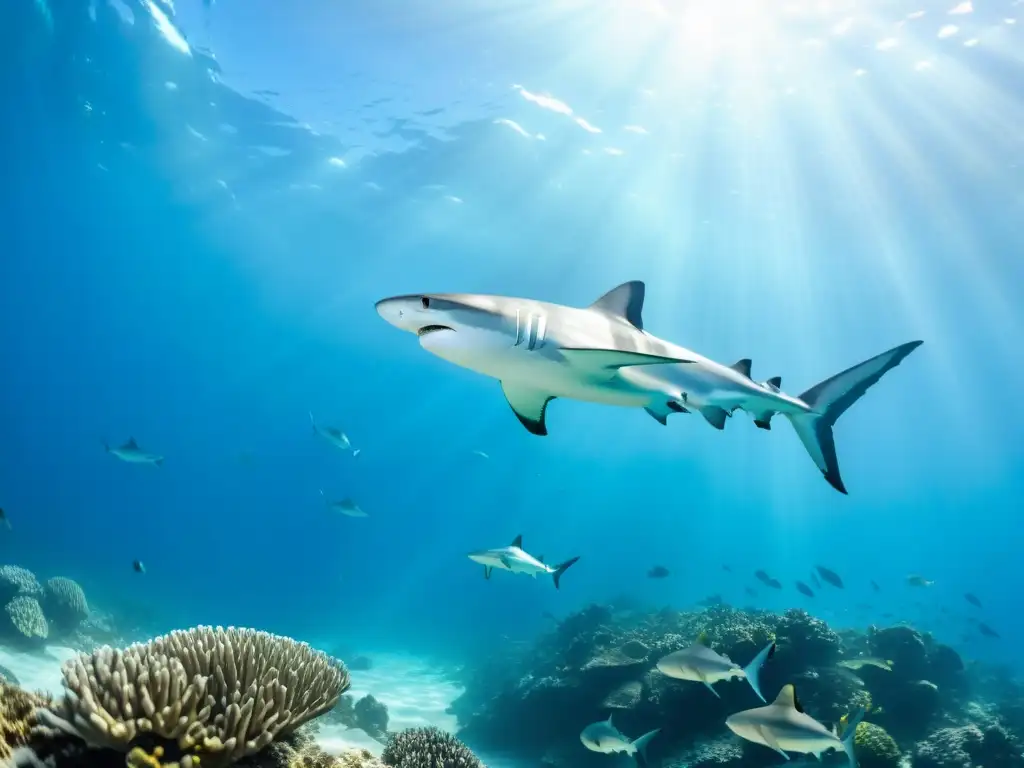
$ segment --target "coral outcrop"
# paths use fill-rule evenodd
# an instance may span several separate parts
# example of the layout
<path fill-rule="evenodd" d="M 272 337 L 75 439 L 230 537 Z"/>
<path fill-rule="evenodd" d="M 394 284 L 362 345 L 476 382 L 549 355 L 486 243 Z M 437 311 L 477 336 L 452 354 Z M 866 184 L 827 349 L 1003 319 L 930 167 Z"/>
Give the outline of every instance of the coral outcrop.
<path fill-rule="evenodd" d="M 30 641 L 42 641 L 47 639 L 49 635 L 49 626 L 39 603 L 35 598 L 25 595 L 19 595 L 11 600 L 5 607 L 5 611 L 13 628 L 24 638 Z"/>
<path fill-rule="evenodd" d="M 354 725 L 372 737 L 379 740 L 385 738 L 387 733 L 388 717 L 387 707 L 372 696 L 368 694 L 354 703 L 353 710 Z"/>
<path fill-rule="evenodd" d="M 0 601 L 9 602 L 12 598 L 21 595 L 37 598 L 42 596 L 43 590 L 36 577 L 31 571 L 16 565 L 2 565 L 0 569 Z"/>
<path fill-rule="evenodd" d="M 1024 761 L 1020 744 L 996 724 L 984 730 L 973 724 L 960 727 L 940 729 L 918 745 L 914 753 L 913 768 L 991 768 L 995 766 L 1002 768 L 1022 768 Z"/>
<path fill-rule="evenodd" d="M 130 763 L 146 763 L 146 754 L 161 762 L 157 749 L 175 752 L 182 768 L 193 766 L 201 754 L 203 766 L 224 766 L 263 749 L 279 735 L 286 734 L 330 709 L 349 685 L 349 674 L 342 663 L 295 640 L 249 629 L 200 627 L 176 632 L 121 650 L 104 647 L 66 662 L 63 672 L 68 695 L 38 713 L 39 722 L 56 733 L 71 734 L 91 746 L 116 750 L 134 756 Z M 140 754 L 134 752 L 143 741 L 156 745 Z"/>
<path fill-rule="evenodd" d="M 63 577 L 54 577 L 46 581 L 43 591 L 42 605 L 49 620 L 57 631 L 63 633 L 74 631 L 89 615 L 89 608 L 84 592 L 79 584 L 71 579 Z"/>
<path fill-rule="evenodd" d="M 857 728 L 854 744 L 854 750 L 859 768 L 900 768 L 902 757 L 898 744 L 882 727 L 862 721 Z"/>
<path fill-rule="evenodd" d="M 483 768 L 480 762 L 469 748 L 456 737 L 435 727 L 411 728 L 392 735 L 381 756 L 382 762 L 391 768 Z"/>

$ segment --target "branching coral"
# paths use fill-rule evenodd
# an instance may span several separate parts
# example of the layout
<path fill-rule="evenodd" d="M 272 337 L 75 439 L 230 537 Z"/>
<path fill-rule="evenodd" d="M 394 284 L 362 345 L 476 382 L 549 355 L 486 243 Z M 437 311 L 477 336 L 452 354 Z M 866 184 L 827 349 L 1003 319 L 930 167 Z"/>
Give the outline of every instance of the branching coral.
<path fill-rule="evenodd" d="M 333 707 L 350 682 L 344 664 L 295 640 L 249 629 L 199 627 L 169 634 L 119 651 L 106 646 L 67 662 L 63 669 L 66 696 L 50 709 L 39 711 L 42 724 L 76 735 L 90 744 L 132 754 L 140 768 L 160 759 L 156 752 L 132 752 L 137 738 L 147 733 L 175 743 L 182 756 L 179 763 L 188 768 L 201 753 L 203 766 L 224 766 L 266 747 L 280 734 L 286 734 Z"/>
<path fill-rule="evenodd" d="M 435 727 L 407 729 L 391 736 L 381 758 L 384 764 L 393 768 L 481 768 L 481 764 L 471 750 L 456 737 Z"/>
<path fill-rule="evenodd" d="M 5 608 L 13 625 L 21 634 L 30 639 L 45 640 L 49 634 L 49 627 L 40 605 L 36 599 L 22 594 L 10 601 Z"/>
<path fill-rule="evenodd" d="M 13 685 L 0 684 L 0 764 L 9 761 L 12 750 L 27 743 L 35 721 L 34 713 L 37 708 L 46 706 L 51 702 L 42 696 L 31 694 Z"/>

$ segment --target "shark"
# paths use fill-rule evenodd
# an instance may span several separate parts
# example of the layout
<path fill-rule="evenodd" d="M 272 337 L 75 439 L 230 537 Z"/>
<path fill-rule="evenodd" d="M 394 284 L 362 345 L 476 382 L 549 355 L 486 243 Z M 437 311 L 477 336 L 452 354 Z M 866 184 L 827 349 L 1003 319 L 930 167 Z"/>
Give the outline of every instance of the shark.
<path fill-rule="evenodd" d="M 658 661 L 655 667 L 663 674 L 674 679 L 702 682 L 715 696 L 720 698 L 720 694 L 712 687 L 715 682 L 736 678 L 745 679 L 756 694 L 762 701 L 767 701 L 760 690 L 759 675 L 763 663 L 773 656 L 776 649 L 776 643 L 772 640 L 746 667 L 741 667 L 727 657 L 714 651 L 705 643 L 703 638 L 698 638 L 690 647 L 669 654 Z"/>
<path fill-rule="evenodd" d="M 579 560 L 578 555 L 556 566 L 551 566 L 543 562 L 543 556 L 535 557 L 522 550 L 522 535 L 517 535 L 511 544 L 505 547 L 472 552 L 467 555 L 470 559 L 484 566 L 484 575 L 488 580 L 494 568 L 529 575 L 535 578 L 539 573 L 551 574 L 556 589 L 560 588 L 560 579 L 566 570 Z"/>
<path fill-rule="evenodd" d="M 317 423 L 312 412 L 310 412 L 309 416 L 312 427 L 315 433 L 319 435 L 336 447 L 342 450 L 352 450 L 354 457 L 360 453 L 359 449 L 353 449 L 350 441 L 346 434 L 336 427 L 321 425 Z"/>
<path fill-rule="evenodd" d="M 632 741 L 619 730 L 613 723 L 611 714 L 608 719 L 590 724 L 580 734 L 581 741 L 586 748 L 592 751 L 607 754 L 623 753 L 634 756 L 639 765 L 646 765 L 646 748 L 648 743 L 660 732 L 660 728 L 648 732 Z"/>
<path fill-rule="evenodd" d="M 857 727 L 865 715 L 865 710 L 861 707 L 849 718 L 843 718 L 844 724 L 841 735 L 834 729 L 829 729 L 805 713 L 792 684 L 788 684 L 783 687 L 775 700 L 766 706 L 743 711 L 729 716 L 726 720 L 727 727 L 743 739 L 774 749 L 788 759 L 787 752 L 810 754 L 820 758 L 821 754 L 833 749 L 845 752 L 851 768 L 858 768 L 854 753 L 854 741 Z"/>
<path fill-rule="evenodd" d="M 533 435 L 547 436 L 547 407 L 552 400 L 562 398 L 642 409 L 664 426 L 671 414 L 697 413 L 718 431 L 738 409 L 752 415 L 755 426 L 770 431 L 772 418 L 779 413 L 787 418 L 825 480 L 840 493 L 848 493 L 840 473 L 833 433 L 835 423 L 865 392 L 923 343 L 917 340 L 902 344 L 828 378 L 797 396 L 782 391 L 782 377 L 774 376 L 760 383 L 752 378 L 749 357 L 727 366 L 645 331 L 642 315 L 646 284 L 632 280 L 611 290 L 586 307 L 573 307 L 524 298 L 461 293 L 409 294 L 382 299 L 375 304 L 379 316 L 398 329 L 415 334 L 422 348 L 441 359 L 499 381 L 508 404 L 522 425 Z"/>
<path fill-rule="evenodd" d="M 114 447 L 104 444 L 105 450 L 117 458 L 128 463 L 147 464 L 158 466 L 162 466 L 165 457 L 159 455 L 143 451 L 138 445 L 134 438 L 130 437 L 127 442 L 118 447 Z"/>
<path fill-rule="evenodd" d="M 332 511 L 350 517 L 362 518 L 370 516 L 350 497 L 339 500 L 330 500 L 322 489 L 320 489 L 320 494 L 328 508 Z"/>

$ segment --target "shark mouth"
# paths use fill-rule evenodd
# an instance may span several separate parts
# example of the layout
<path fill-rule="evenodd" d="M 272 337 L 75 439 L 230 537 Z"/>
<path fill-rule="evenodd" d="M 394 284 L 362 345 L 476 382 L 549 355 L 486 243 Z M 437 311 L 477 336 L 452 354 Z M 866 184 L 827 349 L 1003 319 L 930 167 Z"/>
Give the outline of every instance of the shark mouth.
<path fill-rule="evenodd" d="M 442 331 L 453 331 L 455 330 L 445 325 L 433 324 L 424 326 L 417 331 L 418 337 L 423 337 L 431 333 Z"/>

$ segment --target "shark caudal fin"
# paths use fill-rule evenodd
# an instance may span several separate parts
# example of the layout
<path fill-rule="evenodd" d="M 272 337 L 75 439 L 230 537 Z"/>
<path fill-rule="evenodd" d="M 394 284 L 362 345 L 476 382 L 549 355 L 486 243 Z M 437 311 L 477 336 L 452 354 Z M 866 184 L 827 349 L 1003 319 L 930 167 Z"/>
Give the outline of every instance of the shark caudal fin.
<path fill-rule="evenodd" d="M 744 668 L 744 676 L 753 690 L 762 701 L 767 702 L 760 689 L 759 676 L 760 671 L 764 663 L 773 656 L 776 648 L 776 644 L 774 641 L 759 652 L 757 656 Z"/>
<path fill-rule="evenodd" d="M 647 762 L 646 751 L 647 746 L 651 740 L 659 733 L 661 729 L 657 728 L 642 735 L 631 743 L 632 748 L 632 752 L 639 766 L 646 766 Z"/>
<path fill-rule="evenodd" d="M 807 451 L 830 485 L 845 495 L 847 491 L 841 478 L 832 429 L 838 418 L 887 372 L 898 365 L 923 342 L 913 341 L 894 348 L 844 371 L 820 383 L 803 393 L 800 397 L 811 409 L 810 413 L 786 414 L 790 420 Z"/>
<path fill-rule="evenodd" d="M 849 768 L 858 768 L 858 765 L 855 754 L 855 740 L 857 728 L 867 712 L 862 706 L 854 712 L 847 723 L 843 732 L 839 735 L 842 743 L 843 749 L 848 759 Z"/>
<path fill-rule="evenodd" d="M 578 561 L 579 557 L 578 556 L 572 558 L 557 566 L 552 573 L 554 584 L 557 590 L 560 586 L 560 579 L 566 570 Z"/>

